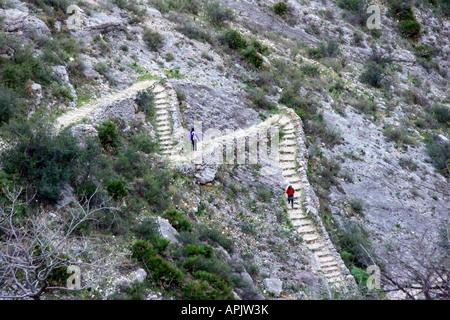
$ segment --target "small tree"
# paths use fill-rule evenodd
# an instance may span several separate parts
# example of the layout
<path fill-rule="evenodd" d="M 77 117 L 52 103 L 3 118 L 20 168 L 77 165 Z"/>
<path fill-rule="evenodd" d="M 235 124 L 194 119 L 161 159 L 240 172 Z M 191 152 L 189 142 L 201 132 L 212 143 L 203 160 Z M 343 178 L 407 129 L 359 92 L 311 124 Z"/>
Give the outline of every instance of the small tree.
<path fill-rule="evenodd" d="M 7 299 L 22 299 L 31 298 L 37 300 L 45 293 L 52 290 L 80 291 L 87 288 L 93 283 L 88 283 L 78 288 L 69 288 L 64 286 L 64 277 L 69 266 L 102 268 L 102 260 L 91 262 L 82 262 L 82 257 L 86 252 L 74 245 L 77 229 L 83 224 L 93 219 L 96 213 L 103 210 L 118 210 L 114 208 L 105 207 L 103 202 L 98 208 L 91 208 L 91 202 L 92 196 L 84 199 L 83 203 L 77 202 L 66 210 L 67 217 L 54 224 L 42 214 L 38 216 L 29 217 L 21 215 L 21 208 L 28 204 L 21 201 L 23 188 L 13 187 L 4 189 L 7 201 L 3 202 L 0 208 L 0 298 Z"/>
<path fill-rule="evenodd" d="M 147 46 L 151 51 L 157 51 L 163 47 L 164 43 L 164 38 L 161 34 L 156 31 L 145 29 L 143 37 L 143 39 Z"/>
<path fill-rule="evenodd" d="M 98 134 L 100 141 L 103 146 L 104 147 L 108 149 L 115 149 L 118 145 L 119 134 L 117 126 L 114 122 L 109 121 L 105 121 L 99 125 L 98 130 Z"/>
<path fill-rule="evenodd" d="M 362 82 L 378 88 L 382 86 L 385 75 L 384 69 L 379 65 L 374 62 L 369 62 L 366 67 L 366 68 L 360 76 L 360 81 Z"/>
<path fill-rule="evenodd" d="M 275 14 L 280 15 L 284 15 L 288 12 L 288 8 L 286 3 L 284 2 L 278 2 L 273 5 L 273 9 L 275 13 Z"/>
<path fill-rule="evenodd" d="M 206 15 L 212 23 L 219 26 L 223 25 L 226 21 L 230 21 L 233 19 L 234 15 L 233 10 L 230 8 L 221 4 L 218 0 L 214 2 L 210 2 L 206 5 L 205 10 Z"/>

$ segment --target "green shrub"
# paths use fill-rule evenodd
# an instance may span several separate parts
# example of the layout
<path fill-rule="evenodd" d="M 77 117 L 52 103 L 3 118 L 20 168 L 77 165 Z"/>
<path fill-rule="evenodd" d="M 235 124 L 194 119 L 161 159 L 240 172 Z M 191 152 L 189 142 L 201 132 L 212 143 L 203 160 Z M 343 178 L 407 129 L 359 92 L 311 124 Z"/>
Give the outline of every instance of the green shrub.
<path fill-rule="evenodd" d="M 241 53 L 242 57 L 248 62 L 256 68 L 261 68 L 263 65 L 264 60 L 261 57 L 253 46 L 248 46 L 248 47 L 242 50 Z"/>
<path fill-rule="evenodd" d="M 12 143 L 13 147 L 2 153 L 1 157 L 4 166 L 3 170 L 9 174 L 16 174 L 21 177 L 35 189 L 36 193 L 36 198 L 41 201 L 53 203 L 60 199 L 62 186 L 70 181 L 74 176 L 74 169 L 79 151 L 76 139 L 67 130 L 57 135 L 51 135 L 51 125 L 39 118 L 36 122 L 22 123 L 16 122 L 10 123 L 6 129 L 13 135 L 13 139 Z"/>
<path fill-rule="evenodd" d="M 408 133 L 405 129 L 401 128 L 395 128 L 389 125 L 387 125 L 384 130 L 383 132 L 387 140 L 388 141 L 392 141 L 401 144 L 407 145 L 411 145 L 414 143 L 413 138 L 409 137 Z"/>
<path fill-rule="evenodd" d="M 365 289 L 367 286 L 367 281 L 370 276 L 370 274 L 366 272 L 366 271 L 362 269 L 357 267 L 353 267 L 350 272 L 357 282 L 360 288 Z"/>
<path fill-rule="evenodd" d="M 1 31 L 0 32 L 0 49 L 4 50 L 5 49 L 10 48 L 14 50 L 14 60 L 8 59 L 0 58 L 0 79 L 2 80 L 3 84 L 24 96 L 28 94 L 27 89 L 27 85 L 30 79 L 42 85 L 48 85 L 51 81 L 50 72 L 49 68 L 45 65 L 41 59 L 35 57 L 33 47 L 30 45 L 25 45 L 16 37 L 8 35 Z"/>
<path fill-rule="evenodd" d="M 308 49 L 308 53 L 311 58 L 320 59 L 320 58 L 329 57 L 336 57 L 341 53 L 340 49 L 339 44 L 337 41 L 333 40 L 328 40 L 326 43 L 320 42 L 316 48 L 312 48 Z"/>
<path fill-rule="evenodd" d="M 196 228 L 198 230 L 199 234 L 199 240 L 203 241 L 207 241 L 210 243 L 216 243 L 218 244 L 226 250 L 231 253 L 233 252 L 233 241 L 225 236 L 218 230 L 214 228 L 208 228 L 207 226 L 201 225 L 197 225 Z"/>
<path fill-rule="evenodd" d="M 417 57 L 422 58 L 428 60 L 430 60 L 432 56 L 432 51 L 430 47 L 426 44 L 424 45 L 422 45 L 414 46 L 415 53 Z"/>
<path fill-rule="evenodd" d="M 208 2 L 205 6 L 205 13 L 208 19 L 214 24 L 219 26 L 223 25 L 226 21 L 230 21 L 233 20 L 234 15 L 233 10 L 226 6 L 221 4 L 218 0 L 214 2 Z"/>
<path fill-rule="evenodd" d="M 167 210 L 163 213 L 162 217 L 168 219 L 172 226 L 179 231 L 188 231 L 192 229 L 191 223 L 190 223 L 188 219 L 186 219 L 185 215 L 175 209 L 172 208 Z"/>
<path fill-rule="evenodd" d="M 364 267 L 373 264 L 371 257 L 375 257 L 372 247 L 372 242 L 369 237 L 369 233 L 358 224 L 350 220 L 343 221 L 343 228 L 342 233 L 339 234 L 337 240 L 342 252 L 346 252 L 345 256 L 347 261 L 345 261 L 350 263 L 346 266 L 352 265 L 361 268 L 366 268 Z"/>
<path fill-rule="evenodd" d="M 351 207 L 353 212 L 357 214 L 361 215 L 363 211 L 363 207 L 364 203 L 362 199 L 358 198 L 353 198 L 349 200 L 349 203 Z"/>
<path fill-rule="evenodd" d="M 147 46 L 151 51 L 157 51 L 163 47 L 164 43 L 164 38 L 161 34 L 156 31 L 145 29 L 144 32 L 143 39 Z"/>
<path fill-rule="evenodd" d="M 401 157 L 398 162 L 400 166 L 404 169 L 409 169 L 407 170 L 413 171 L 417 170 L 417 165 L 411 158 Z"/>
<path fill-rule="evenodd" d="M 141 151 L 147 154 L 156 153 L 158 150 L 158 146 L 157 142 L 153 141 L 151 137 L 147 134 L 148 133 L 142 132 L 132 135 L 131 140 L 130 142 L 132 147 L 139 151 Z"/>
<path fill-rule="evenodd" d="M 273 7 L 274 13 L 278 15 L 284 15 L 288 12 L 288 8 L 286 3 L 284 2 L 278 2 L 273 5 Z"/>
<path fill-rule="evenodd" d="M 124 197 L 128 194 L 127 187 L 127 183 L 121 178 L 119 178 L 108 183 L 106 187 L 107 190 L 109 194 L 110 195 L 116 199 L 119 199 Z"/>
<path fill-rule="evenodd" d="M 394 0 L 389 2 L 390 7 L 393 15 L 395 19 L 399 20 L 398 26 L 399 30 L 404 37 L 415 39 L 419 36 L 421 28 L 420 23 L 416 19 L 414 15 L 413 11 L 411 7 L 411 4 L 406 1 L 400 0 Z"/>
<path fill-rule="evenodd" d="M 211 35 L 207 32 L 202 30 L 197 24 L 192 21 L 184 21 L 181 25 L 176 28 L 177 31 L 192 39 L 198 40 L 199 41 L 211 43 L 212 39 Z"/>
<path fill-rule="evenodd" d="M 97 129 L 99 138 L 102 145 L 106 148 L 115 148 L 118 146 L 119 138 L 119 132 L 117 126 L 114 122 L 108 121 L 103 121 L 105 122 L 101 123 Z"/>
<path fill-rule="evenodd" d="M 154 95 L 151 89 L 146 89 L 148 90 L 140 91 L 137 95 L 136 100 L 135 100 L 138 105 L 138 111 L 142 111 L 146 115 L 150 117 L 154 117 L 156 111 L 154 105 Z"/>
<path fill-rule="evenodd" d="M 257 195 L 258 199 L 261 201 L 265 202 L 269 202 L 270 200 L 274 195 L 273 191 L 265 187 L 260 187 L 262 188 L 258 188 Z"/>
<path fill-rule="evenodd" d="M 304 64 L 306 65 L 302 65 L 300 69 L 301 69 L 304 74 L 311 77 L 315 77 L 319 75 L 320 73 L 319 67 L 313 64 Z"/>
<path fill-rule="evenodd" d="M 343 9 L 351 11 L 357 12 L 359 8 L 359 0 L 338 0 L 337 3 L 338 6 Z"/>
<path fill-rule="evenodd" d="M 370 61 L 366 66 L 365 70 L 361 73 L 359 80 L 363 83 L 365 83 L 377 88 L 382 87 L 385 76 L 385 72 L 383 68 L 378 64 L 374 62 Z"/>
<path fill-rule="evenodd" d="M 220 40 L 221 40 L 222 44 L 226 45 L 230 48 L 234 50 L 244 49 L 247 45 L 247 43 L 243 36 L 237 31 L 236 30 L 228 29 L 223 35 Z"/>
<path fill-rule="evenodd" d="M 421 28 L 421 26 L 419 22 L 415 20 L 405 20 L 407 21 L 402 21 L 398 23 L 398 27 L 401 33 L 405 36 L 409 38 L 415 39 L 419 36 Z"/>
<path fill-rule="evenodd" d="M 440 2 L 439 0 L 440 6 L 443 12 L 447 17 L 450 16 L 450 0 L 441 0 Z"/>
<path fill-rule="evenodd" d="M 189 256 L 194 255 L 201 255 L 207 258 L 210 258 L 212 255 L 212 247 L 208 245 L 193 245 L 190 244 L 186 245 L 186 251 Z"/>
<path fill-rule="evenodd" d="M 145 198 L 149 205 L 150 205 L 159 211 L 163 211 L 166 210 L 170 203 L 170 196 L 167 190 L 170 184 L 170 176 L 168 172 L 163 168 L 156 166 L 141 179 L 136 179 L 134 184 L 134 188 L 141 197 Z"/>
<path fill-rule="evenodd" d="M 368 99 L 362 96 L 357 99 L 350 101 L 350 105 L 361 112 L 367 114 L 374 114 L 377 110 L 377 106 L 376 102 Z"/>
<path fill-rule="evenodd" d="M 17 93 L 13 90 L 7 87 L 0 83 L 0 124 L 3 122 L 8 122 L 9 119 L 16 110 L 19 104 L 19 101 Z"/>
<path fill-rule="evenodd" d="M 144 267 L 151 273 L 153 280 L 159 283 L 165 283 L 169 285 L 181 285 L 185 279 L 185 275 L 168 261 L 163 258 L 158 254 L 157 250 L 153 248 L 152 244 L 147 241 L 138 240 L 134 244 L 132 248 L 132 258 L 138 260 L 136 261 L 142 262 Z"/>
<path fill-rule="evenodd" d="M 175 88 L 175 93 L 176 91 L 177 98 L 180 102 L 185 101 L 186 97 L 186 95 L 184 91 L 180 88 Z"/>
<path fill-rule="evenodd" d="M 435 106 L 431 109 L 431 113 L 434 117 L 439 123 L 450 125 L 450 112 L 448 107 L 444 106 Z"/>
<path fill-rule="evenodd" d="M 256 109 L 272 110 L 276 109 L 276 104 L 275 104 L 268 100 L 266 96 L 263 91 L 258 89 L 259 90 L 251 91 L 250 94 L 250 99 L 252 102 L 253 107 L 258 108 Z"/>
<path fill-rule="evenodd" d="M 450 163 L 450 143 L 444 143 L 436 141 L 431 141 L 426 143 L 426 151 L 431 160 L 434 167 L 445 174 L 448 174 Z"/>

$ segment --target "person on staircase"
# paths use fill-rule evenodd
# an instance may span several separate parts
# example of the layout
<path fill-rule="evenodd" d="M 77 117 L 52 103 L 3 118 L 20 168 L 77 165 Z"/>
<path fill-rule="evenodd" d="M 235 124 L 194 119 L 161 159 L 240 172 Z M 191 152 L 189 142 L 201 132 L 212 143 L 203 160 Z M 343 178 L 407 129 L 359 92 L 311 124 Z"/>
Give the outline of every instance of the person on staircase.
<path fill-rule="evenodd" d="M 289 185 L 286 191 L 286 193 L 288 196 L 287 201 L 288 199 L 288 204 L 291 203 L 291 207 L 293 210 L 294 206 L 294 199 L 295 189 L 290 185 Z"/>
<path fill-rule="evenodd" d="M 197 134 L 194 129 L 195 128 L 192 128 L 190 134 L 190 138 L 192 145 L 192 149 L 193 151 L 197 151 L 197 141 L 199 141 L 200 140 Z"/>

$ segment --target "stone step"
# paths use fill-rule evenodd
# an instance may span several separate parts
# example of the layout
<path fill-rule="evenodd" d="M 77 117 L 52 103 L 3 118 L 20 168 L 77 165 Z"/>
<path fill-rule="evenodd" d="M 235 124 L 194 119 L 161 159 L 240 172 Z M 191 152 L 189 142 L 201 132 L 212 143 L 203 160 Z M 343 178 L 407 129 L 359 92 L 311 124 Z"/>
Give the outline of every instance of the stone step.
<path fill-rule="evenodd" d="M 166 121 L 170 120 L 170 116 L 168 113 L 166 114 L 161 115 L 157 117 L 156 118 L 157 123 L 159 121 Z"/>
<path fill-rule="evenodd" d="M 166 125 L 162 125 L 164 126 L 158 126 L 158 131 L 164 131 L 171 130 L 170 126 Z"/>
<path fill-rule="evenodd" d="M 305 225 L 299 226 L 297 228 L 297 232 L 301 233 L 303 236 L 303 234 L 307 234 L 311 233 L 316 232 L 316 231 L 313 225 L 311 224 L 307 225 Z"/>
<path fill-rule="evenodd" d="M 283 136 L 283 142 L 290 141 L 295 141 L 296 137 L 294 134 L 287 134 Z"/>
<path fill-rule="evenodd" d="M 166 91 L 165 87 L 164 87 L 160 85 L 159 85 L 155 87 L 153 91 L 154 94 L 156 95 L 162 92 Z"/>
<path fill-rule="evenodd" d="M 171 140 L 163 140 L 165 141 L 160 141 L 160 145 L 162 146 L 171 145 L 172 147 L 173 143 Z"/>
<path fill-rule="evenodd" d="M 159 99 L 154 101 L 155 106 L 163 105 L 168 106 L 170 103 L 171 102 L 167 99 Z"/>
<path fill-rule="evenodd" d="M 165 103 L 156 104 L 155 102 L 155 106 L 156 110 L 159 110 L 168 109 L 169 104 Z"/>
<path fill-rule="evenodd" d="M 292 147 L 296 147 L 297 145 L 295 141 L 296 140 L 292 140 L 292 143 L 291 141 L 287 142 L 281 142 L 279 146 L 281 148 Z"/>
<path fill-rule="evenodd" d="M 159 139 L 160 141 L 164 141 L 171 140 L 172 138 L 170 134 L 166 134 L 164 135 L 160 135 Z"/>
<path fill-rule="evenodd" d="M 336 268 L 338 268 L 338 264 L 337 261 L 334 260 L 326 263 L 324 263 L 320 265 L 322 269 L 327 268 L 334 266 L 336 266 Z"/>
<path fill-rule="evenodd" d="M 295 169 L 284 169 L 282 173 L 283 173 L 284 176 L 290 176 L 295 174 L 299 174 L 298 173 Z"/>
<path fill-rule="evenodd" d="M 313 243 L 308 245 L 308 248 L 313 251 L 317 252 L 321 252 L 321 250 L 323 250 L 327 249 L 325 244 L 321 242 L 316 242 L 318 243 Z"/>
<path fill-rule="evenodd" d="M 165 91 L 165 90 L 155 95 L 155 100 L 159 100 L 164 99 L 168 97 L 168 95 Z"/>
<path fill-rule="evenodd" d="M 170 121 L 166 120 L 161 120 L 156 122 L 157 126 L 162 127 L 166 126 L 170 127 L 171 125 Z"/>
<path fill-rule="evenodd" d="M 319 258 L 321 257 L 330 255 L 332 253 L 328 250 L 329 249 L 324 246 L 322 250 L 320 251 L 316 251 L 314 254 Z"/>
<path fill-rule="evenodd" d="M 319 258 L 319 262 L 320 264 L 329 262 L 334 261 L 335 261 L 334 257 L 331 255 L 327 255 L 329 256 L 323 256 Z"/>
<path fill-rule="evenodd" d="M 333 279 L 334 278 L 341 277 L 342 275 L 340 270 L 339 270 L 332 272 L 328 273 L 324 273 L 325 277 L 329 280 Z"/>
<path fill-rule="evenodd" d="M 314 242 L 318 240 L 320 240 L 320 235 L 319 235 L 316 233 L 312 233 L 308 234 L 302 235 L 303 240 L 307 243 Z"/>
<path fill-rule="evenodd" d="M 166 109 L 160 109 L 156 111 L 156 112 L 157 117 L 159 115 L 169 114 L 168 110 Z"/>
<path fill-rule="evenodd" d="M 291 219 L 290 217 L 292 225 L 295 227 L 299 227 L 310 226 L 311 224 L 311 222 L 305 219 Z"/>

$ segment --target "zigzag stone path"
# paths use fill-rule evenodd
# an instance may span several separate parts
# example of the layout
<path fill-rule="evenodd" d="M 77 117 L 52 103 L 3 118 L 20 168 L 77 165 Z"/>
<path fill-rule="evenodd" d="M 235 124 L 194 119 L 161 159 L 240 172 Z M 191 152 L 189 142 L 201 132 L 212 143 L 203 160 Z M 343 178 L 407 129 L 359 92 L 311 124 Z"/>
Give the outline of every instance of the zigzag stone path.
<path fill-rule="evenodd" d="M 296 230 L 301 236 L 306 245 L 314 254 L 318 271 L 322 273 L 330 285 L 336 289 L 349 289 L 355 286 L 354 280 L 331 242 L 312 201 L 310 194 L 312 189 L 306 177 L 306 156 L 300 152 L 300 146 L 304 145 L 304 137 L 301 120 L 292 110 L 280 105 L 281 114 L 269 117 L 266 121 L 245 130 L 239 130 L 233 133 L 203 142 L 202 151 L 195 156 L 197 159 L 213 149 L 218 147 L 222 150 L 223 145 L 235 139 L 248 139 L 257 134 L 272 127 L 278 127 L 284 133 L 280 142 L 277 155 L 286 186 L 290 184 L 295 188 L 294 209 L 288 208 L 289 217 Z M 188 162 L 193 160 L 192 155 L 184 155 L 182 149 L 184 130 L 180 123 L 178 104 L 175 92 L 168 81 L 149 80 L 137 83 L 122 91 L 83 106 L 78 109 L 70 111 L 57 119 L 56 123 L 58 129 L 80 121 L 99 107 L 107 103 L 130 96 L 140 91 L 152 88 L 155 96 L 155 105 L 156 111 L 155 126 L 162 153 L 174 162 Z"/>

